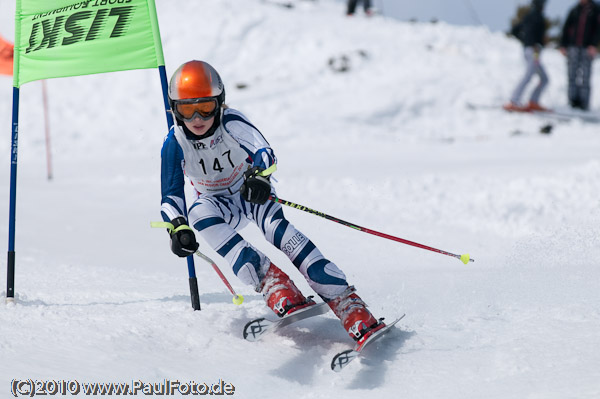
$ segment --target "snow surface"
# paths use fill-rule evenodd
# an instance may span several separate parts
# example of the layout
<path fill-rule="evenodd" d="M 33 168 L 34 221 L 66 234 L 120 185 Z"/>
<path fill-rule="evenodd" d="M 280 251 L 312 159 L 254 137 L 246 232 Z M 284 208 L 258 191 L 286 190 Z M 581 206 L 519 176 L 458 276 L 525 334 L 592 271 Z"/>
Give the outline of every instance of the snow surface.
<path fill-rule="evenodd" d="M 194 312 L 190 305 L 186 263 L 170 254 L 166 232 L 149 228 L 150 221 L 160 220 L 160 150 L 166 127 L 157 70 L 140 70 L 48 81 L 54 180 L 47 181 L 41 82 L 26 83 L 21 91 L 16 255 L 16 304 L 0 304 L 0 398 L 8 398 L 12 379 L 75 380 L 82 382 L 159 382 L 167 379 L 213 383 L 221 379 L 234 385 L 237 398 L 600 398 L 600 155 L 600 125 L 505 113 L 496 109 L 469 110 L 468 103 L 498 105 L 505 102 L 524 69 L 519 42 L 483 28 L 404 23 L 385 18 L 344 17 L 342 3 L 298 1 L 294 10 L 257 0 L 156 1 L 168 73 L 190 58 L 213 63 L 225 80 L 229 105 L 244 112 L 267 137 L 279 157 L 277 184 L 279 196 L 360 225 L 455 253 L 469 253 L 476 261 L 466 266 L 456 259 L 362 233 L 294 209 L 284 209 L 288 218 L 342 268 L 378 318 L 408 313 L 397 329 L 338 375 L 329 369 L 330 357 L 352 344 L 333 314 L 300 323 L 254 344 L 242 340 L 241 329 L 249 319 L 270 315 L 259 295 L 240 283 L 217 255 L 201 244 L 202 250 L 215 259 L 236 290 L 246 298 L 238 308 L 213 270 L 199 259 L 196 263 L 203 311 Z M 12 78 L 0 76 L 0 126 L 6 139 L 0 141 L 1 218 L 7 226 Z M 552 81 L 542 103 L 560 109 L 566 102 L 565 59 L 554 49 L 542 55 Z M 311 291 L 284 255 L 267 245 L 253 226 L 242 233 L 292 276 L 306 294 Z M 0 0 L 2 34 L 9 39 L 13 1 Z M 344 55 L 351 59 L 349 72 L 333 72 L 328 60 Z M 600 61 L 595 63 L 592 107 L 599 111 Z M 0 290 L 6 287 L 5 260 L 1 259 Z M 537 132 L 548 122 L 555 127 L 549 136 Z M 0 229 L 0 242 L 8 242 L 8 228 Z"/>

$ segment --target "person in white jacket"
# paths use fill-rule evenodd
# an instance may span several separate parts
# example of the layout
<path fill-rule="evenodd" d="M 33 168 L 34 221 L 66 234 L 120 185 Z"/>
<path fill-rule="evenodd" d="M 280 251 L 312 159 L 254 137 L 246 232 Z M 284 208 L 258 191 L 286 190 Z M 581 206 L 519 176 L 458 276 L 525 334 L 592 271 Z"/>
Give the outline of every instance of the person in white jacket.
<path fill-rule="evenodd" d="M 285 254 L 308 282 L 311 288 L 330 306 L 352 338 L 359 342 L 386 325 L 375 318 L 347 281 L 344 273 L 332 262 L 325 258 L 312 241 L 299 231 L 285 218 L 281 205 L 268 199 L 276 193 L 270 182 L 270 176 L 276 165 L 276 157 L 268 142 L 257 128 L 239 111 L 229 108 L 225 103 L 225 88 L 217 71 L 206 62 L 193 60 L 182 64 L 171 78 L 168 91 L 170 106 L 176 121 L 165 140 L 161 154 L 161 213 L 164 221 L 171 223 L 178 230 L 170 235 L 172 252 L 181 257 L 191 256 L 199 248 L 193 228 L 197 231 L 207 244 L 229 263 L 234 273 L 241 281 L 262 293 L 268 306 L 280 317 L 314 304 L 310 296 L 306 298 L 295 285 L 286 273 L 272 263 L 268 257 L 245 240 L 236 230 L 251 222 L 255 223 L 268 241 Z M 184 209 L 184 176 L 189 179 L 197 194 L 197 199 L 190 205 L 187 220 Z"/>

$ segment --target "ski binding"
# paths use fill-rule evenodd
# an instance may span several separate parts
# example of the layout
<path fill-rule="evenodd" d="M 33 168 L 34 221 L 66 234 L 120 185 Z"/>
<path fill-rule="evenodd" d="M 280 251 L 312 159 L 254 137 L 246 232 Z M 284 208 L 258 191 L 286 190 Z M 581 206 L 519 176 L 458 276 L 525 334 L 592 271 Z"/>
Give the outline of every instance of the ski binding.
<path fill-rule="evenodd" d="M 375 332 L 365 340 L 356 344 L 354 348 L 343 351 L 334 356 L 331 363 L 331 369 L 336 372 L 340 372 L 345 367 L 353 360 L 358 357 L 366 346 L 372 342 L 380 338 L 388 332 L 390 331 L 393 326 L 406 316 L 404 314 L 381 329 Z"/>
<path fill-rule="evenodd" d="M 254 342 L 259 340 L 266 334 L 270 332 L 308 318 L 327 313 L 329 311 L 329 307 L 324 301 L 299 310 L 274 321 L 263 318 L 259 318 L 251 321 L 246 324 L 243 330 L 243 335 L 244 339 Z"/>

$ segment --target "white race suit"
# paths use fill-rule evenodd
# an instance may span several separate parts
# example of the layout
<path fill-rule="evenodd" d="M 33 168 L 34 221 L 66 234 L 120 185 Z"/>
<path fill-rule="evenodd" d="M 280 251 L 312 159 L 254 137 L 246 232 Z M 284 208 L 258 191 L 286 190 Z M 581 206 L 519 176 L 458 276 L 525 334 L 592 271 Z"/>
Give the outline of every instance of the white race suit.
<path fill-rule="evenodd" d="M 242 113 L 230 108 L 224 108 L 218 127 L 210 137 L 195 136 L 185 132 L 182 126 L 176 125 L 170 131 L 163 145 L 161 155 L 161 184 L 162 192 L 161 213 L 164 220 L 169 221 L 184 214 L 184 175 L 190 180 L 199 196 L 189 208 L 188 222 L 214 250 L 228 261 L 234 273 L 246 284 L 257 287 L 270 265 L 270 260 L 245 240 L 235 231 L 251 221 L 257 225 L 267 240 L 286 255 L 307 280 L 311 288 L 324 300 L 328 301 L 342 294 L 348 287 L 345 275 L 335 264 L 326 259 L 315 245 L 286 219 L 280 204 L 268 200 L 263 206 L 244 201 L 238 190 L 243 182 L 243 173 L 250 167 L 256 166 L 266 169 L 276 162 L 273 150 L 257 128 Z"/>

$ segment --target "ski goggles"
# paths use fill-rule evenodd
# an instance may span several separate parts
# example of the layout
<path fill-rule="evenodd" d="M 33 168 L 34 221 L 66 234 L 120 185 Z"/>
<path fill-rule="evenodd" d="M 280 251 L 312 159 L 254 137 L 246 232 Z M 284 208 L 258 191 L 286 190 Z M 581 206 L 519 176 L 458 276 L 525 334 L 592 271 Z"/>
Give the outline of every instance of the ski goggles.
<path fill-rule="evenodd" d="M 190 122 L 197 116 L 201 119 L 206 121 L 215 116 L 218 110 L 218 107 L 216 99 L 207 99 L 203 98 L 201 99 L 187 99 L 174 101 L 173 110 L 177 118 L 185 121 Z"/>

